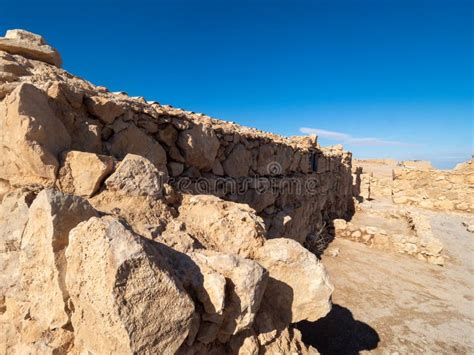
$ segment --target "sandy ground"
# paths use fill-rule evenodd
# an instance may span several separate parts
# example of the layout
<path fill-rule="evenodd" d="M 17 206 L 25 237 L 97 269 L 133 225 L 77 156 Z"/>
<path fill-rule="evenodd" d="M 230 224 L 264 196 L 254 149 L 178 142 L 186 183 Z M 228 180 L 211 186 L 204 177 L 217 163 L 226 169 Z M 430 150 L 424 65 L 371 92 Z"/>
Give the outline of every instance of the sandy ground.
<path fill-rule="evenodd" d="M 313 323 L 305 322 L 298 324 L 298 328 L 303 332 L 303 340 L 317 348 L 323 354 L 353 354 L 370 352 L 376 354 L 417 354 L 421 353 L 442 354 L 474 354 L 474 234 L 467 232 L 462 222 L 474 223 L 474 215 L 439 213 L 415 209 L 430 217 L 433 233 L 444 243 L 447 260 L 445 267 L 433 265 L 408 256 L 372 249 L 362 244 L 340 239 L 333 240 L 328 250 L 339 248 L 339 255 L 333 258 L 327 251 L 322 259 L 327 268 L 335 287 L 333 298 L 334 307 L 330 314 L 323 319 Z M 379 205 L 382 209 L 386 202 Z"/>

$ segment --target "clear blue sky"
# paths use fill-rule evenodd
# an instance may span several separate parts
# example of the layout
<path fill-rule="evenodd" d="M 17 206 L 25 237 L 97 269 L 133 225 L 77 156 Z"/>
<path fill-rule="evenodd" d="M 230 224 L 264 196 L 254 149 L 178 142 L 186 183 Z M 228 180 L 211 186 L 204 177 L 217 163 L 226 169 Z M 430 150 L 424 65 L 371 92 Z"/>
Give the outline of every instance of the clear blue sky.
<path fill-rule="evenodd" d="M 124 91 L 134 95 L 285 135 L 294 135 L 317 131 L 323 145 L 342 143 L 358 157 L 392 157 L 400 159 L 430 159 L 439 167 L 451 167 L 454 163 L 471 158 L 473 150 L 473 0 L 371 0 L 255 1 L 97 1 L 26 1 L 18 2 L 0 0 L 0 32 L 10 28 L 23 28 L 41 34 L 62 53 L 65 69 L 113 91 Z"/>

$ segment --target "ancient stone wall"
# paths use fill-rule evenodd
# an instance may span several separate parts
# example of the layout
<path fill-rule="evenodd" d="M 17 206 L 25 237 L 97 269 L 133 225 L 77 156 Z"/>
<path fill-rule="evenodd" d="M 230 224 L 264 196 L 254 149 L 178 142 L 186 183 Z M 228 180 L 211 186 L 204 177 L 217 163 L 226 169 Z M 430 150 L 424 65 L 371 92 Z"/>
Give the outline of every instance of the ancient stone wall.
<path fill-rule="evenodd" d="M 331 220 L 352 213 L 351 156 L 340 147 L 321 148 L 313 137 L 286 138 L 126 95 L 95 86 L 60 69 L 60 56 L 41 36 L 16 29 L 0 40 L 0 318 L 2 353 L 109 354 L 161 353 L 166 354 L 237 354 L 314 353 L 301 341 L 301 333 L 292 325 L 303 320 L 315 321 L 330 312 L 333 287 L 322 264 L 314 254 L 303 246 L 309 237 L 313 241 Z"/>
<path fill-rule="evenodd" d="M 354 160 L 353 165 L 353 193 L 356 198 L 369 199 L 392 198 L 394 203 L 414 205 L 424 208 L 451 211 L 474 212 L 474 164 L 472 160 L 458 165 L 454 170 L 438 170 L 433 168 L 429 162 L 421 161 L 405 161 L 397 163 L 390 160 Z"/>
<path fill-rule="evenodd" d="M 455 169 L 451 170 L 444 170 L 428 169 L 422 170 L 406 168 L 395 168 L 393 174 L 393 202 L 401 204 L 407 204 L 414 205 L 425 208 L 451 211 L 474 212 L 474 164 L 472 160 Z"/>
<path fill-rule="evenodd" d="M 321 148 L 313 137 L 297 137 L 287 138 L 211 118 L 207 116 L 128 96 L 122 93 L 110 93 L 104 88 L 94 86 L 53 66 L 0 52 L 10 79 L 3 84 L 3 95 L 8 95 L 0 106 L 0 113 L 8 111 L 8 118 L 1 121 L 2 127 L 0 178 L 15 184 L 38 184 L 49 186 L 55 185 L 58 171 L 64 164 L 63 152 L 74 150 L 110 156 L 119 161 L 129 153 L 144 156 L 170 179 L 170 185 L 190 193 L 213 194 L 227 200 L 246 203 L 253 207 L 265 221 L 270 237 L 284 236 L 301 241 L 320 227 L 323 220 L 344 216 L 352 211 L 351 184 L 351 155 L 339 147 Z M 38 127 L 42 127 L 43 135 L 36 134 Z M 21 75 L 11 68 L 22 68 Z"/>

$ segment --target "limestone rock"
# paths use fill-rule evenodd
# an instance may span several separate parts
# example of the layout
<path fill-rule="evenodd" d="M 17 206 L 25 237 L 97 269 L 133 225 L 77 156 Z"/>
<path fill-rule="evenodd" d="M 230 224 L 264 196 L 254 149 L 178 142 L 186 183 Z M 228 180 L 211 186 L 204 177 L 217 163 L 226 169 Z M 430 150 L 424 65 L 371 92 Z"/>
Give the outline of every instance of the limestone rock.
<path fill-rule="evenodd" d="M 61 58 L 57 50 L 46 44 L 43 38 L 40 36 L 24 30 L 15 29 L 17 30 L 8 30 L 3 38 L 0 37 L 0 49 L 9 53 L 23 56 L 30 59 L 37 60 L 60 67 L 62 63 Z"/>
<path fill-rule="evenodd" d="M 47 189 L 40 192 L 31 205 L 28 215 L 28 221 L 21 240 L 21 252 L 20 256 L 21 274 L 21 286 L 26 294 L 30 305 L 29 310 L 30 316 L 45 329 L 61 328 L 69 322 L 69 311 L 66 306 L 68 297 L 68 293 L 64 283 L 64 279 L 67 267 L 64 253 L 69 241 L 69 231 L 78 224 L 96 215 L 95 211 L 88 202 L 77 196 L 66 195 L 56 190 Z"/>
<path fill-rule="evenodd" d="M 78 88 L 69 86 L 63 82 L 57 81 L 52 83 L 47 92 L 50 97 L 60 102 L 64 105 L 71 105 L 74 109 L 78 109 L 82 106 L 83 100 L 83 92 Z"/>
<path fill-rule="evenodd" d="M 294 328 L 289 328 L 291 329 L 286 329 L 272 342 L 262 348 L 260 354 L 266 354 L 270 355 L 275 354 L 289 354 L 314 355 L 319 354 L 314 348 L 308 347 L 303 343 L 301 334 L 299 330 Z"/>
<path fill-rule="evenodd" d="M 164 200 L 149 196 L 132 196 L 112 191 L 106 189 L 93 197 L 90 201 L 94 208 L 101 212 L 114 215 L 126 221 L 130 226 L 134 232 L 144 237 L 151 239 L 155 239 L 161 236 L 162 232 L 166 229 L 167 224 L 176 217 L 176 213 L 166 204 Z"/>
<path fill-rule="evenodd" d="M 173 146 L 176 141 L 178 137 L 178 133 L 175 128 L 171 125 L 166 125 L 164 128 L 159 130 L 158 133 L 158 139 L 165 144 L 170 147 Z"/>
<path fill-rule="evenodd" d="M 63 155 L 63 165 L 59 171 L 59 181 L 62 191 L 73 194 L 85 197 L 90 197 L 98 190 L 105 177 L 113 171 L 113 159 L 108 156 L 96 155 L 96 154 L 77 151 L 70 151 Z"/>
<path fill-rule="evenodd" d="M 50 185 L 54 182 L 59 164 L 57 158 L 59 153 L 67 149 L 71 143 L 70 137 L 61 121 L 55 114 L 49 105 L 47 95 L 41 90 L 30 84 L 24 83 L 16 88 L 4 101 L 0 106 L 0 178 L 6 180 L 12 180 L 17 184 L 40 183 Z"/>
<path fill-rule="evenodd" d="M 93 218 L 75 228 L 70 235 L 70 243 L 66 252 L 68 267 L 66 282 L 75 310 L 72 316 L 72 323 L 75 333 L 75 346 L 83 351 L 102 354 L 163 353 L 175 353 L 184 342 L 190 330 L 195 307 L 180 284 L 176 282 L 168 271 L 160 255 L 150 253 L 144 240 L 130 232 L 119 222 L 111 217 Z"/>
<path fill-rule="evenodd" d="M 225 277 L 227 284 L 226 288 L 227 290 L 226 301 L 224 311 L 224 320 L 220 332 L 223 336 L 235 334 L 242 330 L 250 328 L 258 311 L 267 283 L 268 274 L 260 265 L 253 261 L 236 256 L 218 253 L 214 255 L 208 255 L 206 259 L 207 265 Z"/>
<path fill-rule="evenodd" d="M 121 160 L 129 153 L 139 155 L 147 159 L 155 165 L 157 169 L 167 174 L 166 162 L 167 163 L 166 153 L 162 146 L 155 140 L 149 136 L 139 128 L 132 124 L 114 135 L 109 143 L 110 151 L 116 157 Z"/>
<path fill-rule="evenodd" d="M 310 252 L 294 240 L 283 238 L 267 240 L 263 247 L 259 249 L 255 258 L 269 273 L 269 281 L 264 298 L 272 307 L 288 324 L 306 320 L 314 321 L 326 315 L 331 310 L 331 303 L 330 299 L 333 289 L 325 269 L 321 262 Z"/>
<path fill-rule="evenodd" d="M 231 177 L 240 177 L 247 176 L 249 171 L 250 163 L 251 165 L 252 156 L 251 152 L 246 149 L 242 144 L 237 144 L 224 162 L 223 167 L 226 174 Z"/>
<path fill-rule="evenodd" d="M 252 255 L 256 249 L 263 245 L 265 229 L 262 221 L 260 217 L 256 216 L 255 211 L 247 205 L 224 201 L 217 197 L 209 195 L 197 195 L 190 197 L 185 197 L 179 211 L 180 213 L 179 219 L 184 222 L 189 229 L 188 232 L 191 234 L 203 244 L 209 248 L 226 253 L 239 255 L 243 257 L 248 257 Z"/>
<path fill-rule="evenodd" d="M 164 174 L 157 169 L 151 162 L 142 156 L 131 154 L 127 154 L 123 160 L 118 165 L 114 173 L 106 179 L 105 184 L 109 190 L 118 192 L 116 193 L 132 196 L 148 196 L 156 198 L 161 197 L 163 193 Z"/>
<path fill-rule="evenodd" d="M 196 124 L 191 128 L 180 133 L 178 138 L 177 145 L 181 149 L 188 164 L 201 170 L 209 170 L 213 167 L 214 161 L 216 158 L 219 145 L 219 141 L 211 127 L 205 125 Z"/>
<path fill-rule="evenodd" d="M 109 124 L 113 123 L 115 119 L 119 116 L 124 113 L 123 107 L 108 98 L 101 96 L 92 96 L 94 97 L 89 97 L 85 100 L 86 106 L 88 110 L 91 114 L 95 116 L 105 124 Z"/>
<path fill-rule="evenodd" d="M 19 281 L 20 279 L 20 253 L 21 241 L 24 230 L 28 220 L 28 213 L 29 207 L 36 196 L 34 192 L 23 189 L 18 189 L 12 191 L 5 195 L 0 205 L 0 296 L 15 296 L 20 297 Z"/>

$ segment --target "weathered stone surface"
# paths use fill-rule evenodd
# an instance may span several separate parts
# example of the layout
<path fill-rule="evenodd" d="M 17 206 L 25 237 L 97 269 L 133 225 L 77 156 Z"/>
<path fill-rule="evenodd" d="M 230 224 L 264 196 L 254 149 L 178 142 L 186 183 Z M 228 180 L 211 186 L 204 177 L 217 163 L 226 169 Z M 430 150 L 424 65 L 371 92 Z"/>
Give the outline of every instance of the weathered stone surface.
<path fill-rule="evenodd" d="M 249 168 L 251 164 L 252 160 L 252 156 L 251 152 L 246 149 L 242 144 L 237 144 L 227 158 L 223 163 L 223 167 L 226 175 L 233 177 L 240 177 L 247 176 L 249 172 Z"/>
<path fill-rule="evenodd" d="M 120 160 L 124 158 L 129 153 L 139 155 L 147 159 L 155 165 L 157 169 L 167 174 L 166 162 L 167 164 L 166 152 L 160 144 L 140 129 L 134 125 L 130 125 L 129 127 L 117 133 L 111 138 L 110 144 L 110 152 Z"/>
<path fill-rule="evenodd" d="M 75 151 L 70 151 L 63 155 L 63 164 L 59 171 L 59 182 L 62 191 L 80 196 L 89 197 L 93 195 L 99 188 L 105 177 L 113 171 L 113 160 L 110 156 L 95 155 L 97 154 Z"/>
<path fill-rule="evenodd" d="M 167 225 L 177 214 L 167 205 L 163 199 L 156 199 L 156 197 L 144 196 L 132 196 L 118 193 L 106 189 L 102 192 L 96 195 L 90 200 L 95 209 L 104 213 L 115 215 L 123 219 L 128 223 L 135 233 L 150 239 L 154 239 L 160 236 L 165 229 Z"/>
<path fill-rule="evenodd" d="M 276 308 L 267 296 L 268 271 L 254 259 L 266 250 L 265 237 L 290 237 L 303 242 L 322 228 L 328 217 L 344 215 L 351 207 L 350 154 L 338 148 L 323 149 L 310 137 L 288 138 L 260 131 L 121 93 L 112 93 L 46 63 L 0 51 L 0 115 L 2 143 L 0 158 L 0 196 L 26 184 L 50 185 L 87 198 L 98 213 L 112 215 L 83 221 L 69 233 L 69 213 L 80 216 L 66 201 L 81 199 L 48 190 L 50 195 L 67 196 L 39 200 L 38 207 L 28 207 L 42 186 L 28 186 L 32 195 L 11 197 L 0 213 L 0 226 L 5 227 L 5 285 L 0 287 L 0 326 L 7 339 L 0 341 L 12 353 L 226 353 L 258 354 L 277 343 L 270 351 L 297 351 L 293 335 L 285 333 L 291 318 L 282 316 L 282 310 L 305 309 L 307 300 L 296 291 L 297 301 L 275 295 Z M 297 253 L 289 252 L 291 256 L 284 266 L 268 257 L 272 275 L 297 275 L 294 286 L 288 281 L 288 287 L 306 288 L 314 284 L 300 268 L 310 264 L 317 280 L 317 268 L 308 261 L 295 262 Z M 312 178 L 317 186 L 311 191 L 287 190 L 286 180 L 288 172 L 301 188 Z M 270 177 L 271 190 L 262 192 L 254 174 Z M 24 95 L 28 112 L 15 106 L 15 90 Z M 329 294 L 317 294 L 310 288 L 313 304 L 328 302 Z M 311 157 L 324 158 L 325 167 L 316 171 L 310 163 Z M 19 33 L 23 40 L 41 43 L 40 37 Z M 114 172 L 110 170 L 110 155 L 121 161 Z M 40 283 L 46 290 L 42 309 L 39 296 Z M 19 248 L 26 224 L 25 253 Z M 58 177 L 58 159 L 63 153 L 65 161 Z M 167 169 L 177 178 L 166 183 Z M 191 191 L 219 196 L 190 196 Z M 26 266 L 20 275 L 20 258 Z M 22 148 L 23 141 L 31 150 Z"/>
<path fill-rule="evenodd" d="M 177 145 L 181 149 L 188 164 L 199 169 L 206 170 L 211 169 L 216 158 L 219 145 L 219 141 L 215 135 L 214 131 L 209 126 L 205 125 L 195 124 L 193 127 L 180 133 L 178 138 Z"/>
<path fill-rule="evenodd" d="M 255 215 L 255 211 L 247 205 L 224 201 L 215 196 L 203 195 L 198 195 L 185 198 L 182 205 L 179 210 L 180 214 L 179 218 L 184 222 L 189 229 L 188 232 L 201 242 L 206 247 L 226 253 L 235 254 L 245 257 L 251 256 L 264 242 L 264 228 L 263 221 Z"/>
<path fill-rule="evenodd" d="M 58 166 L 58 154 L 70 146 L 71 140 L 64 126 L 48 104 L 48 97 L 44 92 L 32 85 L 26 83 L 17 87 L 4 101 L 0 106 L 0 178 L 7 180 L 13 180 L 17 184 L 37 183 L 52 184 L 56 178 Z"/>
<path fill-rule="evenodd" d="M 333 221 L 335 236 L 366 244 L 371 247 L 383 250 L 392 251 L 417 257 L 418 259 L 427 261 L 434 264 L 440 265 L 444 265 L 443 245 L 438 238 L 433 235 L 430 223 L 427 217 L 417 212 L 399 208 L 384 212 L 368 209 L 361 209 L 359 213 L 364 214 L 367 219 L 378 225 L 367 225 L 358 221 L 347 222 L 342 219 L 337 219 Z"/>
<path fill-rule="evenodd" d="M 72 316 L 72 322 L 75 332 L 75 346 L 84 351 L 103 354 L 110 353 L 130 354 L 139 352 L 152 353 L 175 353 L 183 343 L 190 331 L 194 310 L 194 305 L 182 288 L 173 278 L 162 261 L 160 255 L 150 255 L 143 239 L 131 233 L 118 221 L 110 217 L 93 218 L 75 228 L 70 235 L 70 243 L 66 252 L 68 267 L 66 282 L 75 310 Z"/>
<path fill-rule="evenodd" d="M 333 289 L 325 269 L 321 262 L 315 256 L 296 241 L 284 238 L 266 240 L 263 247 L 259 249 L 255 258 L 269 273 L 269 280 L 264 298 L 272 307 L 288 324 L 306 320 L 314 321 L 326 315 L 331 309 L 330 297 Z"/>
<path fill-rule="evenodd" d="M 124 113 L 124 108 L 115 102 L 106 97 L 98 96 L 92 96 L 94 97 L 89 97 L 85 100 L 86 106 L 88 110 L 91 114 L 95 116 L 105 124 L 109 124 L 113 123 L 115 119 L 119 116 Z"/>
<path fill-rule="evenodd" d="M 159 130 L 158 133 L 158 139 L 165 144 L 169 146 L 173 146 L 176 141 L 178 137 L 178 133 L 175 128 L 171 125 L 166 125 L 164 128 Z"/>
<path fill-rule="evenodd" d="M 316 349 L 311 347 L 307 347 L 303 342 L 301 338 L 301 334 L 299 330 L 294 328 L 289 328 L 291 329 L 286 329 L 272 342 L 262 348 L 260 353 L 269 355 L 274 354 L 289 354 L 314 355 L 319 354 Z"/>
<path fill-rule="evenodd" d="M 28 215 L 28 220 L 21 241 L 21 252 L 20 256 L 21 276 L 20 284 L 26 295 L 29 302 L 29 314 L 44 329 L 54 329 L 64 327 L 69 321 L 69 310 L 67 304 L 68 292 L 64 284 L 64 279 L 67 268 L 64 253 L 69 241 L 69 231 L 78 224 L 96 215 L 96 211 L 92 208 L 88 202 L 77 196 L 66 195 L 56 190 L 47 189 L 40 192 L 31 205 Z"/>
<path fill-rule="evenodd" d="M 163 193 L 164 174 L 157 169 L 149 160 L 141 156 L 133 154 L 127 154 L 123 160 L 118 165 L 114 173 L 106 179 L 105 184 L 109 190 L 117 192 L 117 193 L 132 196 L 140 196 L 161 197 Z"/>
<path fill-rule="evenodd" d="M 67 85 L 63 82 L 56 81 L 51 84 L 47 91 L 48 96 L 60 102 L 64 105 L 69 104 L 75 109 L 79 109 L 82 105 L 83 101 L 83 93 L 80 89 L 75 87 L 71 87 Z"/>
<path fill-rule="evenodd" d="M 219 332 L 223 335 L 229 335 L 236 334 L 243 329 L 247 329 L 252 325 L 261 302 L 267 283 L 267 272 L 259 265 L 256 262 L 233 255 L 219 254 L 207 256 L 206 261 L 207 265 L 225 277 L 227 284 L 227 290 L 226 301 L 224 311 L 224 320 Z"/>
<path fill-rule="evenodd" d="M 46 44 L 43 38 L 40 36 L 24 30 L 20 30 L 8 30 L 3 38 L 0 37 L 0 50 L 2 50 L 12 54 L 17 54 L 33 60 L 37 60 L 60 67 L 62 63 L 61 58 L 57 50 Z"/>
<path fill-rule="evenodd" d="M 20 275 L 20 265 L 21 241 L 28 218 L 28 213 L 29 207 L 35 197 L 35 193 L 24 189 L 18 189 L 12 191 L 5 195 L 1 201 L 0 208 L 0 298 L 3 296 L 20 296 L 21 291 L 19 287 Z"/>

